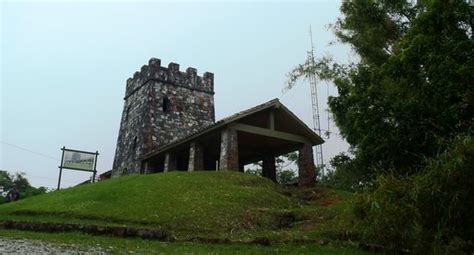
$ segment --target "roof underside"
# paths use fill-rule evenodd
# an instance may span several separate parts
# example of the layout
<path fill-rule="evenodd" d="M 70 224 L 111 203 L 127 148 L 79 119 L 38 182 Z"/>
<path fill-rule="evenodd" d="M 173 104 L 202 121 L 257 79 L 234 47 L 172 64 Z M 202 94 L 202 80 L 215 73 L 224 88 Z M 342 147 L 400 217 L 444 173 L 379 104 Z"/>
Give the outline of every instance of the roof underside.
<path fill-rule="evenodd" d="M 221 130 L 229 126 L 236 127 L 245 127 L 238 130 L 239 152 L 241 159 L 249 163 L 260 160 L 262 153 L 271 153 L 275 155 L 280 155 L 297 150 L 303 142 L 313 145 L 322 144 L 324 141 L 306 125 L 276 99 L 230 116 L 219 121 L 195 133 L 171 143 L 143 157 L 144 160 L 157 156 L 162 155 L 167 152 L 175 152 L 186 150 L 191 142 L 198 141 L 203 145 L 210 157 L 218 159 L 220 148 Z M 274 133 L 270 135 L 264 135 L 267 130 Z M 289 139 L 286 136 L 299 138 L 295 140 Z M 273 115 L 273 121 L 271 120 L 270 115 Z M 253 132 L 254 129 L 260 132 Z M 273 122 L 273 129 L 271 124 Z"/>

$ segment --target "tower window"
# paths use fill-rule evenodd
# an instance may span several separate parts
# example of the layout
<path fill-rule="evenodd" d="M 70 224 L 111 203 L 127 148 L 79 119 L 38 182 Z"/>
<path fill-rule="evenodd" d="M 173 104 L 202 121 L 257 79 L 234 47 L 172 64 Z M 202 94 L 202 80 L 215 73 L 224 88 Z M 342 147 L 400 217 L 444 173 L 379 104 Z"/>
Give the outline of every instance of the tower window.
<path fill-rule="evenodd" d="M 163 112 L 169 112 L 170 110 L 171 103 L 169 99 L 167 98 L 169 97 L 164 97 L 163 99 L 162 108 Z"/>

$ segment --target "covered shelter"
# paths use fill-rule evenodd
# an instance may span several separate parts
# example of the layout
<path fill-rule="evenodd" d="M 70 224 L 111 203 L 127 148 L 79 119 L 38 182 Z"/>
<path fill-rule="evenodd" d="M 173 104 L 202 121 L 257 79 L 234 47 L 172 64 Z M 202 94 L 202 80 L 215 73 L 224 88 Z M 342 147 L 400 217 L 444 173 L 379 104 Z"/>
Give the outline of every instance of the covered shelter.
<path fill-rule="evenodd" d="M 165 172 L 174 170 L 189 171 L 207 170 L 220 171 L 244 171 L 244 165 L 262 161 L 262 175 L 276 182 L 276 173 L 275 158 L 291 152 L 298 151 L 298 186 L 312 186 L 316 180 L 312 146 L 323 144 L 324 140 L 298 118 L 277 99 L 270 101 L 227 117 L 190 135 L 176 140 L 141 157 L 141 173 L 148 173 Z"/>

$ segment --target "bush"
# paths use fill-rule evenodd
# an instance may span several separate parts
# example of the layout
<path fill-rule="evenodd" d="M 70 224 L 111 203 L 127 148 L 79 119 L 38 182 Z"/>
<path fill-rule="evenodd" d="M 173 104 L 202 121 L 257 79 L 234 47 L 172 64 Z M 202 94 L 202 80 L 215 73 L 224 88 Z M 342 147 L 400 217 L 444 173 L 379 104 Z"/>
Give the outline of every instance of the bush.
<path fill-rule="evenodd" d="M 368 176 L 367 172 L 363 171 L 363 167 L 361 167 L 357 159 L 351 157 L 345 153 L 341 153 L 331 158 L 330 163 L 331 167 L 324 177 L 323 175 L 321 180 L 321 184 L 328 187 L 352 192 L 360 191 L 366 188 L 370 184 L 372 180 L 372 176 Z"/>
<path fill-rule="evenodd" d="M 381 246 L 389 250 L 404 250 L 409 249 L 413 246 L 416 239 L 415 233 L 416 219 L 415 221 L 416 209 L 414 206 L 414 201 L 411 197 L 408 191 L 413 188 L 413 182 L 409 179 L 399 179 L 392 175 L 380 176 L 375 180 L 376 189 L 371 192 L 359 194 L 355 208 L 355 216 L 360 220 L 358 226 L 356 227 L 362 236 L 362 240 L 367 244 Z"/>
<path fill-rule="evenodd" d="M 388 249 L 408 250 L 418 254 L 446 254 L 465 253 L 474 250 L 473 242 L 474 238 L 474 193 L 472 187 L 474 183 L 474 140 L 471 135 L 464 135 L 455 139 L 451 148 L 434 159 L 427 160 L 427 166 L 418 173 L 404 178 L 391 175 L 382 175 L 377 178 L 375 187 L 372 192 L 360 195 L 355 210 L 355 214 L 360 221 L 358 226 L 364 242 L 383 246 Z"/>
<path fill-rule="evenodd" d="M 290 185 L 298 182 L 297 177 L 295 173 L 296 172 L 291 169 L 287 169 L 283 170 L 277 170 L 277 181 L 279 184 L 286 185 Z"/>
<path fill-rule="evenodd" d="M 429 161 L 427 166 L 424 171 L 414 176 L 414 189 L 411 191 L 419 213 L 419 219 L 420 237 L 423 237 L 422 241 L 417 244 L 415 248 L 420 252 L 431 248 L 434 253 L 443 254 L 456 247 L 465 248 L 470 244 L 472 250 L 472 243 L 474 239 L 474 193 L 473 189 L 474 181 L 474 140 L 472 136 L 460 137 L 456 140 L 452 149 L 442 154 L 436 159 Z"/>

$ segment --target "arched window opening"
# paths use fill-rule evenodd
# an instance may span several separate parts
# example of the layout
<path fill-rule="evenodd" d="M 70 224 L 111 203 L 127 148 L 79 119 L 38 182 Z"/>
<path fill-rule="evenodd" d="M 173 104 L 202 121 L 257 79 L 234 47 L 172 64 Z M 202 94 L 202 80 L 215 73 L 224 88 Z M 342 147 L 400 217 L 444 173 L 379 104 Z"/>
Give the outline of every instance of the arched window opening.
<path fill-rule="evenodd" d="M 171 107 L 170 103 L 171 105 L 171 103 L 169 99 L 167 98 L 169 97 L 164 97 L 163 99 L 162 108 L 163 112 L 169 112 Z"/>

